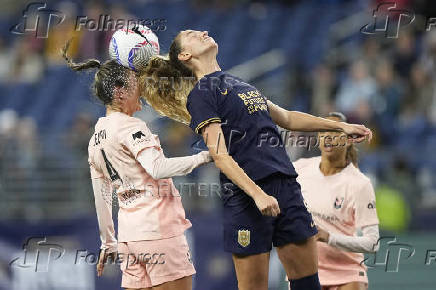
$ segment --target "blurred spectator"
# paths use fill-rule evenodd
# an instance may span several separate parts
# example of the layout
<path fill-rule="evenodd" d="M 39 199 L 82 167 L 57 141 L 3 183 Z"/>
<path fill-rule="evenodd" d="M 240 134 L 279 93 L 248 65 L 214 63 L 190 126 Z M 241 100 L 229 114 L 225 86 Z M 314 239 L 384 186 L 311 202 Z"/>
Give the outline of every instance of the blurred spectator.
<path fill-rule="evenodd" d="M 4 82 L 8 81 L 9 77 L 9 72 L 10 74 L 12 64 L 11 61 L 10 53 L 11 53 L 4 40 L 0 35 L 0 82 Z"/>
<path fill-rule="evenodd" d="M 16 137 L 18 146 L 17 149 L 19 151 L 18 166 L 27 169 L 32 170 L 36 169 L 38 160 L 40 153 L 40 147 L 37 127 L 35 121 L 31 118 L 27 117 L 20 120 L 17 125 L 15 137 Z"/>
<path fill-rule="evenodd" d="M 431 109 L 433 93 L 433 88 L 432 81 L 429 75 L 425 70 L 421 63 L 415 63 L 412 68 L 410 76 L 410 81 L 408 85 L 404 100 L 401 105 L 402 117 L 404 119 L 412 119 L 416 117 L 416 115 L 423 115 L 429 118 L 431 113 Z"/>
<path fill-rule="evenodd" d="M 423 44 L 424 50 L 421 62 L 427 73 L 431 77 L 432 97 L 430 111 L 430 119 L 435 126 L 436 124 L 436 85 L 435 87 L 436 81 L 436 30 L 431 30 L 430 32 L 425 34 L 424 42 Z"/>
<path fill-rule="evenodd" d="M 368 73 L 368 69 L 365 63 L 361 60 L 356 60 L 351 66 L 348 77 L 345 80 L 341 85 L 336 100 L 336 105 L 339 110 L 346 114 L 365 122 L 372 117 L 372 103 L 376 90 L 376 83 L 370 76 Z"/>
<path fill-rule="evenodd" d="M 367 66 L 369 75 L 375 75 L 376 69 L 377 64 L 379 61 L 383 56 L 380 46 L 381 40 L 377 37 L 367 37 L 364 42 L 363 42 L 361 51 L 359 51 L 357 57 L 361 57 L 360 58 Z"/>
<path fill-rule="evenodd" d="M 407 161 L 404 156 L 398 155 L 393 158 L 392 170 L 387 171 L 385 176 L 383 178 L 384 181 L 392 186 L 392 188 L 396 190 L 401 193 L 403 197 L 409 206 L 410 210 L 413 212 L 420 203 L 421 195 L 422 190 L 417 182 L 417 177 L 415 173 L 409 165 Z"/>
<path fill-rule="evenodd" d="M 109 31 L 92 31 L 87 29 L 83 29 L 81 36 L 79 45 L 78 50 L 78 57 L 81 59 L 97 58 L 98 59 L 106 58 L 107 54 L 107 49 L 110 37 L 113 32 L 109 27 Z M 94 19 L 97 21 L 99 20 L 101 15 L 104 16 L 106 15 L 104 7 L 100 2 L 88 2 L 85 7 L 84 14 L 89 19 Z M 114 16 L 110 15 L 111 19 L 119 19 Z"/>
<path fill-rule="evenodd" d="M 383 59 L 378 64 L 376 68 L 376 74 L 377 90 L 374 99 L 372 109 L 377 116 L 378 117 L 373 119 L 375 125 L 376 124 L 378 131 L 376 136 L 379 143 L 390 145 L 395 140 L 396 130 L 395 132 L 396 125 L 396 121 L 399 115 L 400 108 L 403 97 L 403 90 L 402 83 L 396 80 L 392 64 L 387 59 Z"/>
<path fill-rule="evenodd" d="M 415 39 L 411 31 L 406 31 L 402 30 L 395 42 L 394 53 L 393 52 L 394 65 L 395 69 L 399 76 L 407 80 L 412 66 L 415 62 L 417 58 L 416 54 L 415 45 Z"/>
<path fill-rule="evenodd" d="M 87 160 L 88 150 L 88 144 L 93 132 L 93 124 L 94 118 L 90 114 L 82 112 L 82 113 L 78 114 L 73 122 L 71 130 L 65 140 L 65 141 L 69 148 L 73 151 L 76 156 L 73 158 L 83 161 L 83 159 Z"/>
<path fill-rule="evenodd" d="M 311 110 L 314 115 L 321 116 L 326 116 L 329 112 L 333 111 L 332 96 L 334 95 L 335 85 L 335 75 L 329 67 L 325 64 L 321 64 L 316 68 L 312 74 L 312 78 L 311 83 L 313 84 L 312 89 L 312 95 L 311 102 L 312 106 Z"/>
<path fill-rule="evenodd" d="M 73 39 L 69 49 L 69 54 L 72 58 L 77 55 L 80 41 L 81 31 L 76 31 L 75 28 L 76 23 L 77 9 L 76 5 L 72 2 L 65 1 L 59 3 L 57 9 L 58 10 L 65 14 L 65 18 L 64 22 L 54 28 L 56 29 L 51 29 L 46 40 L 45 45 L 45 56 L 47 61 L 49 65 L 60 65 L 64 64 L 64 60 L 61 55 L 60 50 L 65 44 L 69 39 Z"/>
<path fill-rule="evenodd" d="M 29 39 L 25 37 L 20 37 L 15 41 L 11 60 L 12 64 L 9 77 L 9 81 L 13 82 L 34 83 L 38 81 L 42 76 L 44 69 L 45 65 L 41 55 L 36 51 L 32 48 L 32 43 Z"/>

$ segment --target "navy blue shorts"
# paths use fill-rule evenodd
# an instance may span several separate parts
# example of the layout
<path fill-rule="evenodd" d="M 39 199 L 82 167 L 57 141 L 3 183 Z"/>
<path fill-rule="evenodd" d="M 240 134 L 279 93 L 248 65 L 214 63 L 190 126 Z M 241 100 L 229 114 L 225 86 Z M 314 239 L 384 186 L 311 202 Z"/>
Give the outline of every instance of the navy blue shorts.
<path fill-rule="evenodd" d="M 272 244 L 275 248 L 290 243 L 295 243 L 303 241 L 318 233 L 311 216 L 306 207 L 301 192 L 301 187 L 295 178 L 280 173 L 276 173 L 255 182 L 262 188 L 264 192 L 275 197 L 279 204 L 281 212 L 277 217 L 271 217 L 263 216 L 257 208 L 253 199 L 233 184 L 226 184 L 223 186 L 224 208 L 223 216 L 224 220 L 224 250 L 235 254 L 248 255 L 263 253 L 268 252 L 272 249 Z"/>

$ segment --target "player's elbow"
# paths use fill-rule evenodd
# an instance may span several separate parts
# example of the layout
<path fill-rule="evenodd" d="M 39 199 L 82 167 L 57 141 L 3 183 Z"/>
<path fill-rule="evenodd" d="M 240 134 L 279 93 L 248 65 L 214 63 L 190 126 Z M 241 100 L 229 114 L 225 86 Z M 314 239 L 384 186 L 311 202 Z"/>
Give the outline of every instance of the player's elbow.
<path fill-rule="evenodd" d="M 377 240 L 373 245 L 371 249 L 368 253 L 374 253 L 378 251 L 380 246 Z"/>
<path fill-rule="evenodd" d="M 158 172 L 154 171 L 148 174 L 155 180 L 170 178 L 168 176 L 164 175 L 165 174 Z"/>
<path fill-rule="evenodd" d="M 378 251 L 379 249 L 379 245 L 378 238 L 374 237 L 371 237 L 371 239 L 367 245 L 367 246 L 364 250 L 365 253 L 374 253 Z"/>

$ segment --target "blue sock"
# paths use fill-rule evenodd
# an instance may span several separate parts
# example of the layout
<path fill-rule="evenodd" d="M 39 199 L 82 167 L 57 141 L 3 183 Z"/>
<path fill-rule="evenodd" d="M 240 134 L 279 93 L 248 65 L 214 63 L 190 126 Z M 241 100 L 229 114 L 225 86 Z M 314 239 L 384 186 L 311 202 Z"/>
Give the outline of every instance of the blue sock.
<path fill-rule="evenodd" d="M 315 273 L 315 274 L 298 279 L 294 279 L 290 280 L 289 279 L 290 283 L 291 290 L 321 290 L 320 281 L 319 283 L 318 273 Z"/>

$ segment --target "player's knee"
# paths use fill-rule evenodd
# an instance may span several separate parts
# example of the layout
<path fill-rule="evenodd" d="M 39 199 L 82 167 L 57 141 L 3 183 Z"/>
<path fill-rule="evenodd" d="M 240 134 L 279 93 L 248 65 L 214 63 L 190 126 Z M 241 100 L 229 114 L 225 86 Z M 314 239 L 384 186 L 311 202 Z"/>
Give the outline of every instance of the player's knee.
<path fill-rule="evenodd" d="M 241 281 L 240 283 L 238 280 L 238 289 L 241 290 L 263 290 L 268 289 L 268 279 L 266 278 L 255 276 L 257 277 L 253 277 L 249 280 Z"/>
<path fill-rule="evenodd" d="M 251 274 L 244 277 L 238 277 L 238 289 L 243 290 L 263 290 L 267 289 L 268 285 L 268 274 L 266 273 L 249 273 Z"/>

